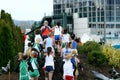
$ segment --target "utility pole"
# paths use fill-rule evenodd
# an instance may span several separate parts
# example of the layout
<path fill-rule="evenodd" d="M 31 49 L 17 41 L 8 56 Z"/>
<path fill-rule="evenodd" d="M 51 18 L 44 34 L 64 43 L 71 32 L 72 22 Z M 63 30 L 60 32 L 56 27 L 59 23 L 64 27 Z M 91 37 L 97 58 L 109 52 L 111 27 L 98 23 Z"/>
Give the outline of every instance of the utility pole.
<path fill-rule="evenodd" d="M 106 5 L 105 7 L 106 3 L 105 5 L 106 1 L 105 3 L 106 0 L 104 0 L 104 43 L 106 43 Z"/>

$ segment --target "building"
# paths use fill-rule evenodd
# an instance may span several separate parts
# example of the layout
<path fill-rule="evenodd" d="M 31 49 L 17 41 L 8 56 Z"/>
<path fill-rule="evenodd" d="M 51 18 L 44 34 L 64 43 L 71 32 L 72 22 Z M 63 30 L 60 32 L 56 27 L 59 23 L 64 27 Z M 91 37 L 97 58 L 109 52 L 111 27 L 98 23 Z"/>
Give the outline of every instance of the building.
<path fill-rule="evenodd" d="M 78 30 L 79 28 L 75 26 L 74 25 L 74 18 L 73 14 L 76 13 L 78 14 L 78 18 L 81 19 L 80 21 L 85 18 L 87 19 L 87 27 L 89 30 L 87 31 L 90 31 L 90 34 L 94 34 L 102 36 L 106 38 L 120 38 L 120 0 L 53 0 L 53 14 L 58 16 L 64 13 L 68 18 L 68 16 L 73 18 L 72 19 L 68 19 L 67 17 L 67 24 L 69 28 L 69 24 L 73 26 L 72 27 L 71 30 L 72 28 L 74 29 L 74 33 L 80 33 L 78 32 L 82 30 Z M 61 18 L 61 21 L 62 22 L 65 22 L 63 21 L 62 20 Z M 84 28 L 84 25 L 81 27 Z M 86 26 L 85 27 L 86 29 Z"/>

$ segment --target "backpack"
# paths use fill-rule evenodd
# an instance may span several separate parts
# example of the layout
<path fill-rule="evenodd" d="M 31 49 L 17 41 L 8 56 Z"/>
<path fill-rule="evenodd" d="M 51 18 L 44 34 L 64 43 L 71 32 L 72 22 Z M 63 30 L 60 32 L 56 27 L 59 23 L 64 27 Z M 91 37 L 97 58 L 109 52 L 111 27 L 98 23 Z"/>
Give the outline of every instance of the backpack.
<path fill-rule="evenodd" d="M 28 66 L 26 61 L 21 61 L 20 64 L 19 68 L 20 66 L 20 74 L 22 75 L 26 75 L 28 72 Z"/>

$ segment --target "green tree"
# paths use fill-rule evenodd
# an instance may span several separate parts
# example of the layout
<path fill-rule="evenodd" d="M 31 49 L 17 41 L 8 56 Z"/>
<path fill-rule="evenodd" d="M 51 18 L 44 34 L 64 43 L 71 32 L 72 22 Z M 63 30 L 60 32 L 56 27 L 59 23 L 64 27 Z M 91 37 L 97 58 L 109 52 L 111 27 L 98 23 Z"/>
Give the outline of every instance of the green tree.
<path fill-rule="evenodd" d="M 38 27 L 38 23 L 36 22 L 34 22 L 31 29 L 32 32 L 29 34 L 29 40 L 32 41 L 33 41 L 35 35 L 34 34 L 35 29 Z"/>
<path fill-rule="evenodd" d="M 14 67 L 14 59 L 18 52 L 22 51 L 23 47 L 23 45 L 22 47 L 23 41 L 21 31 L 19 27 L 15 26 L 12 19 L 10 14 L 7 13 L 3 10 L 1 10 L 1 14 L 0 15 L 1 15 L 0 20 L 0 56 L 1 54 L 0 58 L 1 64 L 0 62 L 0 67 L 3 66 L 5 66 L 10 58 L 11 62 L 11 65 L 13 69 Z"/>

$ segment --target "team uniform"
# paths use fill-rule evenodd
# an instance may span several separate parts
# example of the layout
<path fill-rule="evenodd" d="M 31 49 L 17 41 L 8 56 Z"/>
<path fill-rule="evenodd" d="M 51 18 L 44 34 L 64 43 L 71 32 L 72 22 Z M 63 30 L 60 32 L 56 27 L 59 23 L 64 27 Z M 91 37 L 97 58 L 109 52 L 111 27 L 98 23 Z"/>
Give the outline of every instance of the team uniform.
<path fill-rule="evenodd" d="M 66 34 L 63 34 L 62 37 L 62 48 L 65 47 L 65 43 L 68 42 L 69 44 L 70 40 L 70 36 L 67 32 Z"/>
<path fill-rule="evenodd" d="M 53 39 L 51 37 L 47 37 L 49 38 L 46 38 L 45 43 L 45 50 L 47 53 L 47 48 L 49 47 L 53 48 L 52 49 L 53 54 L 55 52 L 53 46 Z"/>
<path fill-rule="evenodd" d="M 59 41 L 61 37 L 62 27 L 61 26 L 57 27 L 59 26 L 55 26 L 54 31 L 54 37 L 56 41 Z"/>
<path fill-rule="evenodd" d="M 71 52 L 71 48 L 66 48 L 66 47 L 62 49 L 62 57 L 64 62 L 65 58 L 64 60 L 65 54 L 70 54 Z"/>
<path fill-rule="evenodd" d="M 54 71 L 54 57 L 50 54 L 51 55 L 47 55 L 45 58 L 45 67 L 46 69 L 45 68 L 46 72 L 49 72 Z"/>
<path fill-rule="evenodd" d="M 30 72 L 30 76 L 33 77 L 39 77 L 40 75 L 38 69 L 38 65 L 37 58 L 31 58 L 30 61 L 33 69 L 34 69 L 33 73 L 32 71 L 28 71 Z"/>
<path fill-rule="evenodd" d="M 51 28 L 48 26 L 42 26 L 42 36 L 43 40 L 47 38 L 49 33 L 50 33 Z"/>
<path fill-rule="evenodd" d="M 28 69 L 28 65 L 26 60 L 22 60 L 20 63 L 19 67 L 20 69 L 20 80 L 29 80 Z"/>

